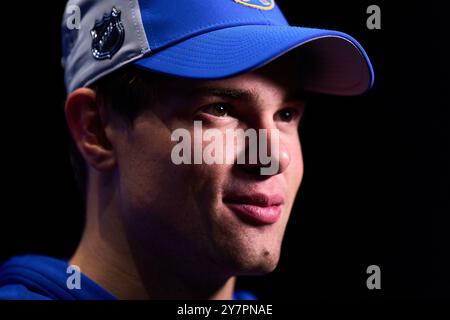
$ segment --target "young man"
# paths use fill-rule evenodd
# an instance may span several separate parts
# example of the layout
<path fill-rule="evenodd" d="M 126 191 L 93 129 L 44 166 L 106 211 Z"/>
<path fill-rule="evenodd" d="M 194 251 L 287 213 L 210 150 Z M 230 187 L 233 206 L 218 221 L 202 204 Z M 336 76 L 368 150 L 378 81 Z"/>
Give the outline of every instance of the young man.
<path fill-rule="evenodd" d="M 212 299 L 253 298 L 250 294 L 236 293 L 234 287 L 236 276 L 264 274 L 273 271 L 278 262 L 283 235 L 303 174 L 303 164 L 298 128 L 304 108 L 303 91 L 341 95 L 362 94 L 372 86 L 374 77 L 370 61 L 361 46 L 351 36 L 335 31 L 290 27 L 274 1 L 251 0 L 181 1 L 151 0 L 129 1 L 107 0 L 69 0 L 63 22 L 64 66 L 68 94 L 65 110 L 68 125 L 74 141 L 78 177 L 85 193 L 86 209 L 86 228 L 77 250 L 68 262 L 41 256 L 14 257 L 0 269 L 0 299 Z M 244 139 L 226 139 L 227 134 L 244 132 Z M 76 281 L 77 270 L 81 271 L 80 278 Z M 265 162 L 263 149 L 268 151 Z"/>

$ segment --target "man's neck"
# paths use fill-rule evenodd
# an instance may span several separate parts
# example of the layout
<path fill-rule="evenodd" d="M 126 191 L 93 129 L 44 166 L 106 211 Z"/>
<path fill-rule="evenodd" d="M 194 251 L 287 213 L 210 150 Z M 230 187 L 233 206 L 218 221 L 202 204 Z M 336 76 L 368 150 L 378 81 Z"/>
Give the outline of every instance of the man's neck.
<path fill-rule="evenodd" d="M 116 214 L 109 212 L 103 212 L 101 217 L 97 212 L 87 212 L 87 222 L 82 239 L 74 255 L 70 261 L 70 264 L 79 266 L 82 272 L 113 295 L 120 299 L 213 299 L 228 300 L 232 299 L 235 285 L 235 277 L 221 277 L 207 279 L 206 277 L 215 273 L 210 270 L 203 270 L 198 265 L 192 268 L 183 267 L 183 271 L 190 270 L 183 273 L 177 272 L 182 268 L 171 268 L 169 264 L 164 263 L 167 259 L 147 251 L 143 254 L 133 253 L 130 248 L 124 231 Z"/>

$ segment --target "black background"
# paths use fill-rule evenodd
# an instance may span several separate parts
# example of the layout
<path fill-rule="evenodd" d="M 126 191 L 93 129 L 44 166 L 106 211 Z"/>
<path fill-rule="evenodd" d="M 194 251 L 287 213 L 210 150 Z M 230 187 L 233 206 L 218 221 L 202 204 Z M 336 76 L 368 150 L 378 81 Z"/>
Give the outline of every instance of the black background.
<path fill-rule="evenodd" d="M 450 297 L 449 220 L 450 179 L 448 89 L 443 86 L 450 83 L 444 75 L 444 47 L 449 37 L 443 19 L 444 10 L 437 1 L 373 1 L 336 2 L 279 0 L 280 4 L 291 24 L 335 29 L 346 32 L 358 39 L 370 56 L 375 69 L 376 79 L 374 90 L 364 96 L 348 98 L 317 97 L 307 111 L 302 136 L 305 165 L 305 176 L 285 239 L 281 261 L 276 271 L 268 276 L 240 279 L 238 285 L 251 290 L 261 298 L 321 298 L 391 299 L 398 298 L 433 299 Z M 78 243 L 83 225 L 83 208 L 73 180 L 67 152 L 68 135 L 63 114 L 65 94 L 60 63 L 60 25 L 65 1 L 51 2 L 31 1 L 3 8 L 2 81 L 2 199 L 0 227 L 0 262 L 15 254 L 38 253 L 64 257 L 70 256 Z M 382 14 L 382 30 L 369 30 L 366 26 L 366 8 L 372 4 L 380 5 Z M 368 290 L 366 286 L 366 267 L 373 264 L 381 266 L 381 290 Z"/>

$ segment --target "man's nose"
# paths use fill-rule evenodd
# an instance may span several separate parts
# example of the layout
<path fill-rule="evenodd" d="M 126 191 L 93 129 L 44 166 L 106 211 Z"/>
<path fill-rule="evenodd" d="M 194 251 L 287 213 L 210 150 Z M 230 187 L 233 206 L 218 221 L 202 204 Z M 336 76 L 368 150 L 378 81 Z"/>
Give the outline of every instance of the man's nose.
<path fill-rule="evenodd" d="M 248 139 L 245 140 L 245 163 L 240 164 L 241 168 L 249 173 L 264 176 L 273 176 L 283 173 L 288 167 L 291 160 L 291 156 L 289 150 L 283 141 L 283 138 L 279 130 L 269 122 L 263 123 L 256 128 L 256 146 L 250 145 L 255 142 Z M 256 162 L 250 160 L 256 160 Z M 256 154 L 251 154 L 256 152 Z"/>

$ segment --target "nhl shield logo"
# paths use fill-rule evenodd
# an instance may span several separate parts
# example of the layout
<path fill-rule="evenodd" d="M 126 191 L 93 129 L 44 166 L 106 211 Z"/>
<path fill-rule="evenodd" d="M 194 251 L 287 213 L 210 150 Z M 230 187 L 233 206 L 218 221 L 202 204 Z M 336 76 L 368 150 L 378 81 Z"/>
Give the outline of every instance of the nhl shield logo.
<path fill-rule="evenodd" d="M 233 0 L 237 3 L 250 7 L 263 10 L 271 10 L 273 9 L 275 5 L 275 1 L 273 0 Z"/>
<path fill-rule="evenodd" d="M 105 15 L 101 21 L 96 21 L 94 28 L 91 30 L 92 42 L 92 53 L 95 59 L 99 60 L 112 59 L 115 53 L 117 53 L 123 44 L 125 36 L 125 31 L 121 19 L 121 12 L 114 7 L 109 15 Z"/>

